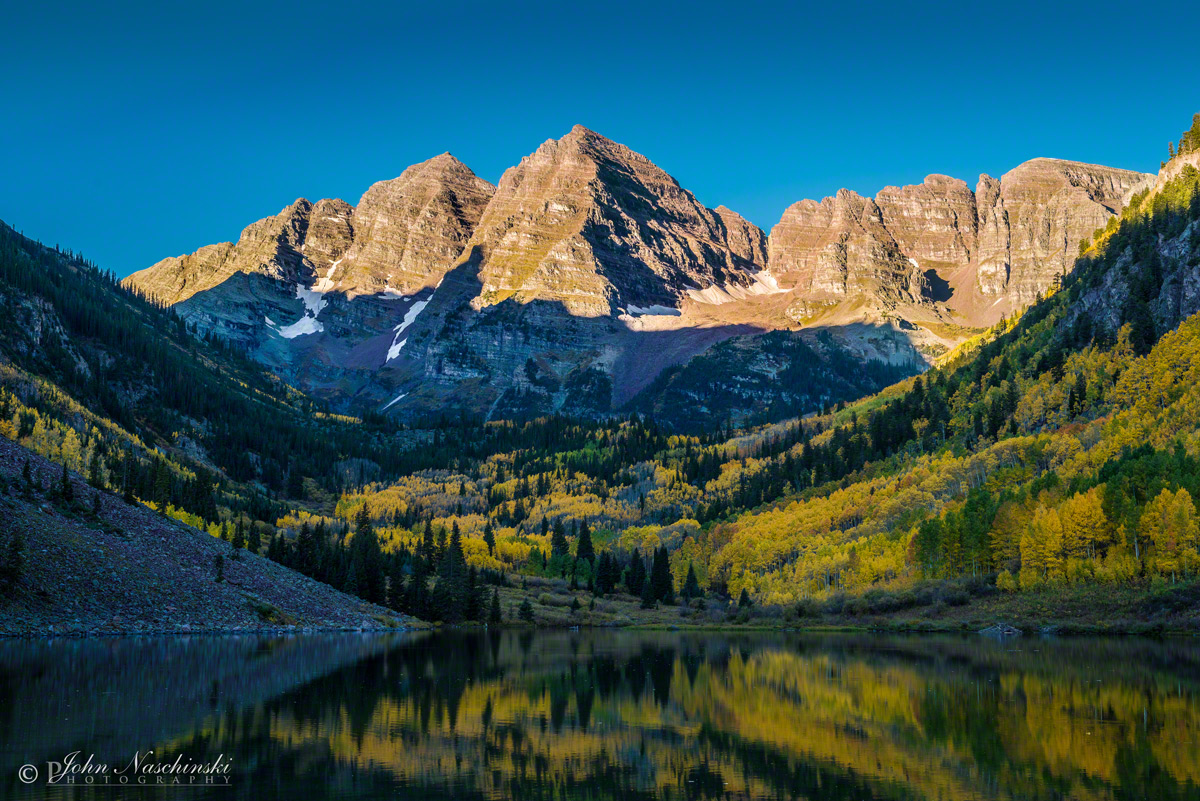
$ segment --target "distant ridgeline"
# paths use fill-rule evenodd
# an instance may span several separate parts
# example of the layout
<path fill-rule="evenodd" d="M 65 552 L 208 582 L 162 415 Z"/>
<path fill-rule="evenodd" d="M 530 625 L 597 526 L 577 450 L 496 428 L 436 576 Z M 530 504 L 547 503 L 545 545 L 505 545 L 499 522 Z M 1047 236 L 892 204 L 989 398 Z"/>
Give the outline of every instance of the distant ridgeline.
<path fill-rule="evenodd" d="M 648 415 L 593 421 L 548 416 L 524 422 L 449 423 L 417 431 L 377 417 L 339 417 L 215 340 L 195 339 L 171 311 L 148 301 L 81 260 L 0 228 L 0 397 L 0 433 L 87 476 L 92 483 L 268 555 L 322 581 L 408 612 L 457 620 L 498 615 L 484 586 L 514 573 L 565 578 L 594 592 L 639 591 L 649 606 L 700 592 L 774 605 L 908 587 L 922 581 L 971 577 L 1013 592 L 1042 585 L 1099 582 L 1115 585 L 1178 581 L 1200 572 L 1196 497 L 1200 490 L 1200 159 L 1200 117 L 1155 182 L 1082 246 L 1075 267 L 1023 314 L 1004 320 L 921 377 L 907 379 L 871 397 L 800 420 L 735 430 L 714 416 L 701 433 L 682 433 L 654 418 L 664 407 L 647 406 Z M 659 404 L 683 404 L 709 393 L 737 393 L 735 382 L 706 387 L 702 369 L 690 366 L 663 374 Z M 736 362 L 738 344 L 729 341 L 703 357 Z M 847 372 L 834 360 L 823 377 L 835 383 Z"/>

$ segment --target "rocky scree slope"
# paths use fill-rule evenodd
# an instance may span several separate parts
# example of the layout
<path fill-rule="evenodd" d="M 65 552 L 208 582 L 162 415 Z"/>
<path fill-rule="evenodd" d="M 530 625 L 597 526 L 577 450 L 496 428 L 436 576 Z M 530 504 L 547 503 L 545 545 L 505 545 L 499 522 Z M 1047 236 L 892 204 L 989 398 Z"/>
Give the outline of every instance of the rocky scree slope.
<path fill-rule="evenodd" d="M 0 635 L 34 635 L 209 632 L 292 631 L 299 629 L 391 629 L 405 621 L 393 611 L 353 598 L 258 555 L 235 550 L 229 543 L 93 488 L 72 473 L 73 503 L 61 499 L 61 468 L 0 436 L 0 476 L 5 480 L 0 493 L 0 543 L 6 548 L 14 535 L 24 540 L 24 567 L 21 580 L 7 590 L 0 606 Z M 22 477 L 24 464 L 30 464 L 32 487 Z"/>

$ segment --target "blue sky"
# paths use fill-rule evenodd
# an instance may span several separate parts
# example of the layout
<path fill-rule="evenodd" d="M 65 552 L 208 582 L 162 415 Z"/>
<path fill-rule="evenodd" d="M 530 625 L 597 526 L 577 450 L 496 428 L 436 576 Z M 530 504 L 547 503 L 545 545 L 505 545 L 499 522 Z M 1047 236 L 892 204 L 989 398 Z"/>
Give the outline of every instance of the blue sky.
<path fill-rule="evenodd" d="M 29 235 L 76 250 L 121 275 L 212 242 L 235 239 L 242 227 L 300 198 L 335 197 L 355 203 L 371 182 L 396 176 L 408 165 L 449 150 L 491 182 L 541 143 L 581 123 L 650 156 L 709 207 L 724 203 L 768 230 L 796 199 L 824 197 L 845 185 L 866 195 L 940 171 L 974 183 L 981 171 L 997 176 L 1032 156 L 1053 156 L 1153 171 L 1200 106 L 1200 67 L 1195 38 L 1200 12 L 1188 3 L 961 3 L 906 6 L 900 3 L 366 3 L 297 1 L 288 3 L 11 3 L 6 9 L 0 89 L 6 120 L 0 127 L 0 218 Z"/>

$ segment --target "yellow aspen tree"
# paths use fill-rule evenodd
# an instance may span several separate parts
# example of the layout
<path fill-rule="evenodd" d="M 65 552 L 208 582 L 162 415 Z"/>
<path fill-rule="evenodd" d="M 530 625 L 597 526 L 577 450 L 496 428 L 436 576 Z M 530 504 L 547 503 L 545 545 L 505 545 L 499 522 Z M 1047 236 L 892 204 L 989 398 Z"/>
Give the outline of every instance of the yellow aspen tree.
<path fill-rule="evenodd" d="M 1063 541 L 1061 520 L 1056 510 L 1039 504 L 1031 520 L 1022 536 L 1021 547 L 1022 564 L 1021 577 L 1021 586 L 1025 587 L 1048 581 L 1056 581 L 1062 577 L 1064 561 L 1062 553 Z"/>
<path fill-rule="evenodd" d="M 1148 570 L 1156 575 L 1160 572 L 1161 562 L 1159 553 L 1160 543 L 1164 542 L 1167 538 L 1164 532 L 1169 524 L 1170 507 L 1174 497 L 1170 490 L 1164 489 L 1146 505 L 1138 522 L 1138 534 L 1146 544 L 1146 559 Z"/>
<path fill-rule="evenodd" d="M 1050 508 L 1044 510 L 1041 526 L 1043 533 L 1043 548 L 1045 555 L 1045 575 L 1047 580 L 1052 582 L 1060 580 L 1065 576 L 1065 561 L 1063 553 L 1063 529 L 1061 519 L 1056 509 Z"/>
<path fill-rule="evenodd" d="M 1022 533 L 1020 543 L 1021 567 L 1019 574 L 1019 582 L 1022 589 L 1029 589 L 1044 582 L 1046 569 L 1046 556 L 1044 546 L 1044 542 L 1040 528 L 1040 515 L 1044 511 L 1044 507 L 1039 506 L 1033 517 L 1025 527 Z"/>
<path fill-rule="evenodd" d="M 1096 559 L 1098 546 L 1106 545 L 1112 541 L 1111 526 L 1103 510 L 1102 489 L 1098 487 L 1070 498 L 1062 507 L 1063 549 L 1065 556 Z"/>
<path fill-rule="evenodd" d="M 1195 552 L 1200 525 L 1197 520 L 1195 505 L 1191 496 L 1186 489 L 1181 488 L 1173 494 L 1166 489 L 1147 508 L 1147 512 L 1161 500 L 1161 504 L 1155 507 L 1150 535 L 1156 569 L 1159 573 L 1171 575 L 1173 580 L 1191 565 L 1190 555 Z"/>
<path fill-rule="evenodd" d="M 1059 509 L 1059 513 L 1062 530 L 1062 553 L 1066 559 L 1076 558 L 1082 555 L 1086 549 L 1083 540 L 1083 533 L 1076 524 L 1078 500 L 1080 496 L 1076 495 L 1064 501 Z"/>
<path fill-rule="evenodd" d="M 1189 492 L 1183 488 L 1174 493 L 1165 489 L 1146 506 L 1139 523 L 1139 532 L 1148 543 L 1150 552 L 1148 562 L 1153 573 L 1175 577 L 1189 565 L 1191 553 L 1195 551 L 1200 524 L 1197 523 L 1195 506 Z"/>
<path fill-rule="evenodd" d="M 993 522 L 990 534 L 990 542 L 994 561 L 998 566 L 1014 569 L 1017 560 L 1021 558 L 1021 542 L 1032 513 L 1028 502 L 1007 501 L 1001 505 Z"/>

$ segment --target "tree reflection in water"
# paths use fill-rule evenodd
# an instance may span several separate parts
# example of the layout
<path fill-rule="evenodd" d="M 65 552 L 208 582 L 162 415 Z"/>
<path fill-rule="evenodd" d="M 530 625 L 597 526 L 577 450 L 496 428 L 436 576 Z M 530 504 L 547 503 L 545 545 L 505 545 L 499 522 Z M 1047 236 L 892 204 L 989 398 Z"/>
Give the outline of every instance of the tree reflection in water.
<path fill-rule="evenodd" d="M 42 797 L 14 780 L 17 765 L 76 748 L 118 750 L 133 735 L 162 755 L 231 755 L 235 787 L 211 792 L 223 798 L 331 798 L 707 799 L 714 798 L 895 799 L 1200 798 L 1200 643 L 1088 639 L 995 641 L 967 637 L 674 633 L 504 632 L 454 632 L 380 637 L 302 637 L 268 641 L 213 639 L 173 645 L 142 641 L 68 645 L 7 643 L 1 646 L 4 796 Z M 176 704 L 152 704 L 155 687 L 175 687 Z M 36 729 L 55 709 L 70 708 L 64 723 Z M 146 790 L 145 796 L 178 797 L 180 790 Z"/>

